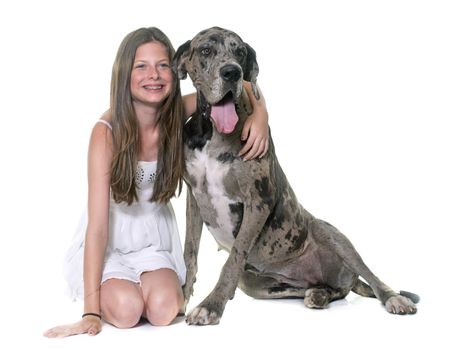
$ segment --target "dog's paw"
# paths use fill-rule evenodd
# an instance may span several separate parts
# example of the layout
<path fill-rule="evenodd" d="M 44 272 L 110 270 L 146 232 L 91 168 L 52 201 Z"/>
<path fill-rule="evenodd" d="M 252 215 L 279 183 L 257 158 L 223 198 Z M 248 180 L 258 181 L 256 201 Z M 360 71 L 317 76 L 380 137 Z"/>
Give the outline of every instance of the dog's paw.
<path fill-rule="evenodd" d="M 189 313 L 186 318 L 186 323 L 190 325 L 214 325 L 219 323 L 221 316 L 218 312 L 214 310 L 204 306 L 198 306 Z"/>
<path fill-rule="evenodd" d="M 402 315 L 409 314 L 414 314 L 417 312 L 417 308 L 415 304 L 408 298 L 404 296 L 400 295 L 390 297 L 386 302 L 385 305 L 386 310 L 390 313 Z"/>
<path fill-rule="evenodd" d="M 323 309 L 328 307 L 328 304 L 330 300 L 330 295 L 327 290 L 318 288 L 311 288 L 306 290 L 304 299 L 304 303 L 308 308 L 317 309 Z"/>

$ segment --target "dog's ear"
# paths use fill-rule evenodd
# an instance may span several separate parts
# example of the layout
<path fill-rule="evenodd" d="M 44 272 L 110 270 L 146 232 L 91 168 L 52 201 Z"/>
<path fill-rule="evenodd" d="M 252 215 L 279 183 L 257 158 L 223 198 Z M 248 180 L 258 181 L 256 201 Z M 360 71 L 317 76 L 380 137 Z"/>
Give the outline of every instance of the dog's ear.
<path fill-rule="evenodd" d="M 259 69 L 256 57 L 256 53 L 254 49 L 248 44 L 244 43 L 246 47 L 247 51 L 247 55 L 244 70 L 244 77 L 243 79 L 250 82 L 252 87 L 253 92 L 256 98 L 256 99 L 260 99 L 259 94 L 256 84 L 257 76 L 259 72 Z"/>
<path fill-rule="evenodd" d="M 186 79 L 187 75 L 187 71 L 185 66 L 185 62 L 187 58 L 187 54 L 189 50 L 191 42 L 191 40 L 188 40 L 188 41 L 181 45 L 177 50 L 173 58 L 173 68 L 177 73 L 178 78 L 181 79 Z"/>

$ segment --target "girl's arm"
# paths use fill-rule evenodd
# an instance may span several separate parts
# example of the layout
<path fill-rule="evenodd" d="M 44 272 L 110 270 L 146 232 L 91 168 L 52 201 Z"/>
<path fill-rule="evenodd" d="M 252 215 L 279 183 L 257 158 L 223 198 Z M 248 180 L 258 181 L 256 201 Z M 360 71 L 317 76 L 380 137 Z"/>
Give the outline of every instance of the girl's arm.
<path fill-rule="evenodd" d="M 189 117 L 196 112 L 197 104 L 197 94 L 195 93 L 192 93 L 182 96 L 185 113 L 185 117 L 187 118 Z"/>
<path fill-rule="evenodd" d="M 250 100 L 254 112 L 248 117 L 244 125 L 241 137 L 242 141 L 246 141 L 246 143 L 239 152 L 239 156 L 244 156 L 244 160 L 249 160 L 258 157 L 263 157 L 266 153 L 268 149 L 269 141 L 268 114 L 267 112 L 264 98 L 259 88 L 260 99 L 257 101 L 252 91 L 251 83 L 244 81 L 244 86 Z M 183 96 L 183 100 L 185 111 L 187 117 L 193 114 L 196 110 L 196 93 L 192 93 Z"/>
<path fill-rule="evenodd" d="M 268 149 L 269 143 L 268 113 L 266 107 L 265 100 L 258 86 L 257 88 L 259 92 L 260 100 L 256 99 L 252 90 L 251 83 L 244 81 L 244 86 L 250 100 L 253 109 L 253 113 L 246 120 L 243 128 L 241 137 L 243 141 L 247 140 L 246 143 L 239 152 L 239 156 L 244 156 L 245 161 L 258 157 L 262 158 L 266 153 Z"/>
<path fill-rule="evenodd" d="M 100 314 L 100 289 L 102 272 L 108 237 L 109 209 L 110 197 L 110 167 L 113 155 L 112 152 L 112 135 L 110 129 L 105 125 L 98 123 L 94 128 L 90 143 L 88 158 L 88 223 L 85 242 L 84 263 L 84 313 L 95 313 Z M 100 331 L 99 327 L 96 333 Z"/>
<path fill-rule="evenodd" d="M 91 313 L 100 314 L 100 293 L 101 277 L 108 237 L 108 229 L 110 190 L 110 165 L 112 157 L 111 137 L 111 133 L 107 126 L 97 123 L 93 129 L 91 137 L 88 155 L 88 222 L 85 241 L 84 260 L 84 313 Z M 64 337 L 78 334 L 87 333 L 90 335 L 94 335 L 100 332 L 102 327 L 101 320 L 95 316 L 86 316 L 76 323 L 55 327 L 43 334 L 48 337 Z"/>

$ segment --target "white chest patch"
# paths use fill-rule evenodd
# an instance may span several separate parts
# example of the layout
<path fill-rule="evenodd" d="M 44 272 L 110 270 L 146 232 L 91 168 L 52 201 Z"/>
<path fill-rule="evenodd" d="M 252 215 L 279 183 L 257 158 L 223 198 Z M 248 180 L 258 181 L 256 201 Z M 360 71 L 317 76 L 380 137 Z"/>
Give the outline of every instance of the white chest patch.
<path fill-rule="evenodd" d="M 224 185 L 224 179 L 228 175 L 230 168 L 230 164 L 225 164 L 213 158 L 207 156 L 207 154 L 198 150 L 194 150 L 193 157 L 186 164 L 186 168 L 191 177 L 196 181 L 196 185 L 191 188 L 198 204 L 203 220 L 209 224 L 208 228 L 220 246 L 230 250 L 234 241 L 233 232 L 235 225 L 232 221 L 230 208 L 230 204 L 234 204 L 237 202 L 227 196 Z"/>

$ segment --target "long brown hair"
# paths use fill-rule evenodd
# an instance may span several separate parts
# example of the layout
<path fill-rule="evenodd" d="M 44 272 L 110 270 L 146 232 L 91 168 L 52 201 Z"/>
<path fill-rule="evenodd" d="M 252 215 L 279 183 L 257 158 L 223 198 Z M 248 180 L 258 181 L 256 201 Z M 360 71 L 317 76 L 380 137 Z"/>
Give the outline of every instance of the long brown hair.
<path fill-rule="evenodd" d="M 113 159 L 111 165 L 111 188 L 113 197 L 116 202 L 126 201 L 129 205 L 137 198 L 135 182 L 139 142 L 138 121 L 133 106 L 130 88 L 131 74 L 137 48 L 143 44 L 157 41 L 165 46 L 171 63 L 175 52 L 171 43 L 165 34 L 156 27 L 137 29 L 126 36 L 119 47 L 112 72 L 110 99 L 110 108 L 113 139 Z M 166 203 L 175 195 L 177 189 L 181 191 L 184 162 L 182 137 L 183 119 L 184 114 L 179 82 L 173 70 L 173 90 L 163 103 L 158 121 L 159 135 L 157 170 L 151 201 Z"/>

